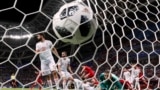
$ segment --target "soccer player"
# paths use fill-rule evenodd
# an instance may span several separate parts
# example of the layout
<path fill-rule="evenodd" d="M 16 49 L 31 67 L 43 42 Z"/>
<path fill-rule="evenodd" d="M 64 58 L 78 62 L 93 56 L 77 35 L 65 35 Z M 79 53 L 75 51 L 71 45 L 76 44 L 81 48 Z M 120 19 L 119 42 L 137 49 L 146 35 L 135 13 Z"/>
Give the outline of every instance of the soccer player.
<path fill-rule="evenodd" d="M 129 70 L 125 67 L 123 70 L 123 79 L 130 82 L 131 80 L 131 74 Z"/>
<path fill-rule="evenodd" d="M 123 87 L 119 80 L 119 78 L 115 75 L 109 72 L 111 71 L 107 70 L 103 73 L 101 73 L 99 78 L 101 82 L 100 81 L 100 86 L 101 90 L 123 90 Z"/>
<path fill-rule="evenodd" d="M 87 66 L 82 66 L 81 65 L 82 69 L 80 73 L 82 79 L 85 78 L 83 79 L 88 79 L 94 77 L 95 73 L 93 69 L 91 67 Z"/>
<path fill-rule="evenodd" d="M 36 71 L 35 72 L 36 76 L 37 75 L 35 83 L 31 86 L 31 90 L 38 84 L 40 85 L 39 88 L 39 90 L 42 90 L 42 86 L 43 82 L 42 80 L 41 73 Z"/>
<path fill-rule="evenodd" d="M 135 87 L 133 88 L 137 88 L 139 90 L 141 89 L 140 85 L 140 81 L 142 81 L 147 87 L 147 82 L 143 76 L 143 74 L 139 65 L 135 65 L 133 71 L 134 69 L 133 73 L 135 77 Z M 150 88 L 150 87 L 149 86 L 149 88 Z"/>
<path fill-rule="evenodd" d="M 74 79 L 75 85 L 75 89 L 78 90 L 96 90 L 94 86 L 93 87 L 92 82 L 79 80 L 80 79 Z"/>
<path fill-rule="evenodd" d="M 133 86 L 131 80 L 131 74 L 127 67 L 126 66 L 123 70 L 122 77 L 122 79 L 120 79 L 121 84 L 123 84 L 125 89 L 129 89 L 132 90 L 133 88 L 132 89 Z"/>
<path fill-rule="evenodd" d="M 54 59 L 52 55 L 52 50 L 53 52 L 56 56 L 59 56 L 57 50 L 54 48 L 52 48 L 52 42 L 50 40 L 46 40 L 44 35 L 43 33 L 39 33 L 37 36 L 37 38 L 39 41 L 40 42 L 36 43 L 36 53 L 39 54 L 40 59 L 41 63 L 41 68 L 42 76 L 46 76 L 47 80 L 47 82 L 51 90 L 53 90 L 52 85 L 51 74 L 53 75 L 55 83 L 56 83 L 57 89 L 58 89 L 57 83 L 58 81 L 58 77 L 56 69 L 57 71 L 57 69 Z"/>
<path fill-rule="evenodd" d="M 140 80 L 145 84 L 146 84 L 147 87 L 147 83 L 144 77 L 143 78 L 143 74 L 139 66 L 140 65 L 134 64 L 133 63 L 131 69 L 129 69 L 131 72 L 131 81 L 133 84 L 135 89 L 141 90 L 139 89 L 141 89 L 140 84 Z"/>
<path fill-rule="evenodd" d="M 16 88 L 17 87 L 17 83 L 15 79 L 15 74 L 13 72 L 11 76 L 12 81 L 11 82 L 12 88 Z"/>
<path fill-rule="evenodd" d="M 71 69 L 70 63 L 70 59 L 71 58 L 67 57 L 67 52 L 65 51 L 64 50 L 61 54 L 61 58 L 59 60 L 57 64 L 58 66 L 58 70 L 60 74 L 60 75 L 62 78 L 63 89 L 67 89 L 67 88 L 69 81 L 73 82 L 74 80 L 71 74 L 73 74 L 72 70 Z M 68 84 L 67 82 L 68 80 Z"/>
<path fill-rule="evenodd" d="M 134 71 L 133 75 L 135 82 L 134 88 L 140 90 L 141 88 L 140 87 L 139 78 L 140 80 L 139 75 L 141 71 L 140 68 L 138 68 L 137 64 L 134 68 L 134 69 L 133 73 Z"/>

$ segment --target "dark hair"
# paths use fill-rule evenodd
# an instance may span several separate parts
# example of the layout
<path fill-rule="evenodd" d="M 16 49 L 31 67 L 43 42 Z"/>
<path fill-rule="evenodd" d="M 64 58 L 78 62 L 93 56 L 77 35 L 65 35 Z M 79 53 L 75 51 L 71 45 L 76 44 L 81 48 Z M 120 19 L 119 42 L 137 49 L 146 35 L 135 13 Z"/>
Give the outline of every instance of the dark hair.
<path fill-rule="evenodd" d="M 128 65 L 123 68 L 129 69 L 131 67 Z"/>
<path fill-rule="evenodd" d="M 45 37 L 45 34 L 43 33 L 39 33 L 37 35 L 36 33 L 36 37 L 38 35 Z"/>

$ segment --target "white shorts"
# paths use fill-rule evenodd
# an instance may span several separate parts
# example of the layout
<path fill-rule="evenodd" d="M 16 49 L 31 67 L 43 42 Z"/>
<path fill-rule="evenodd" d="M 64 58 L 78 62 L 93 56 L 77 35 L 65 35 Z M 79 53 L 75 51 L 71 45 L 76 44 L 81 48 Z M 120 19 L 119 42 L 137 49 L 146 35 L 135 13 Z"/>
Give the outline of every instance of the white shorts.
<path fill-rule="evenodd" d="M 57 71 L 57 68 L 54 60 L 51 58 L 52 59 L 45 60 L 41 60 L 41 68 L 42 76 L 48 75 L 51 74 L 52 71 Z"/>
<path fill-rule="evenodd" d="M 67 71 L 61 71 L 60 74 L 61 72 L 61 77 L 64 78 L 69 79 L 67 78 L 72 78 L 72 75 Z"/>

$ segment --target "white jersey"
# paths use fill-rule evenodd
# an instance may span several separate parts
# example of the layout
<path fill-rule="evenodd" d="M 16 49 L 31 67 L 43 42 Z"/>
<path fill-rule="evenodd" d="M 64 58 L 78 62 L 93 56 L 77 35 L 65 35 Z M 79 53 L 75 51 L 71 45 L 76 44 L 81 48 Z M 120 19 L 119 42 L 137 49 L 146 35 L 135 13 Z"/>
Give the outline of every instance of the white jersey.
<path fill-rule="evenodd" d="M 140 73 L 140 69 L 131 68 L 131 76 L 134 78 L 138 77 Z"/>
<path fill-rule="evenodd" d="M 130 82 L 131 80 L 131 73 L 129 71 L 125 71 L 123 74 L 125 80 Z"/>
<path fill-rule="evenodd" d="M 134 87 L 138 89 L 139 90 L 140 90 L 139 75 L 140 73 L 141 72 L 139 68 L 135 68 L 137 69 L 134 69 L 134 74 L 135 80 L 134 78 L 135 82 L 135 86 Z"/>
<path fill-rule="evenodd" d="M 38 42 L 36 45 L 36 52 L 38 50 L 40 52 L 39 57 L 40 55 L 40 60 L 48 60 L 48 58 L 53 58 L 52 55 L 51 49 L 52 45 L 52 42 L 48 40 L 46 40 L 42 42 Z"/>
<path fill-rule="evenodd" d="M 135 69 L 134 71 L 134 75 L 135 77 L 139 77 L 140 71 L 141 73 L 140 69 Z"/>
<path fill-rule="evenodd" d="M 132 81 L 132 84 L 136 77 L 137 78 L 138 78 L 140 73 L 140 69 L 136 69 L 132 67 L 130 70 L 131 70 L 131 83 Z"/>
<path fill-rule="evenodd" d="M 67 57 L 63 58 L 60 58 L 57 64 L 60 65 L 61 71 L 66 72 L 67 72 L 68 65 L 70 65 L 70 59 Z"/>

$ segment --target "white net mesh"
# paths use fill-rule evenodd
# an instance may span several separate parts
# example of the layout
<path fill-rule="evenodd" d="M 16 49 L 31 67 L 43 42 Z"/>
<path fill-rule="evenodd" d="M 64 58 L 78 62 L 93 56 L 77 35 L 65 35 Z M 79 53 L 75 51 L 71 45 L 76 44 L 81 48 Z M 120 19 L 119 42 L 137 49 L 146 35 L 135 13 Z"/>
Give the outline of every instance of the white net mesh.
<path fill-rule="evenodd" d="M 160 46 L 160 30 L 160 0 L 87 0 L 83 2 L 91 7 L 94 13 L 95 17 L 98 21 L 98 29 L 92 39 L 82 44 L 78 45 L 73 45 L 62 42 L 56 38 L 53 32 L 52 25 L 52 18 L 54 14 L 58 11 L 61 6 L 72 1 L 73 0 L 22 0 L 11 0 L 13 1 L 2 0 L 0 4 L 0 84 L 0 88 L 11 87 L 11 83 L 12 79 L 10 77 L 12 73 L 15 73 L 17 84 L 19 88 L 26 88 L 33 84 L 36 79 L 35 71 L 39 70 L 40 64 L 39 57 L 34 53 L 36 40 L 33 36 L 37 33 L 41 32 L 45 32 L 47 39 L 51 40 L 57 48 L 59 52 L 64 50 L 68 51 L 71 58 L 71 66 L 74 72 L 74 77 L 78 77 L 80 66 L 84 64 L 92 67 L 96 72 L 96 77 L 98 78 L 100 73 L 102 73 L 107 68 L 111 69 L 111 72 L 115 74 L 121 79 L 122 73 L 122 69 L 126 66 L 132 67 L 131 66 L 132 63 L 136 63 L 140 66 L 144 76 L 147 82 L 147 86 L 140 82 L 140 85 L 142 89 L 148 88 L 153 89 L 159 89 L 160 66 L 159 62 Z M 56 63 L 58 59 L 55 57 Z M 47 88 L 47 85 L 42 86 Z"/>

